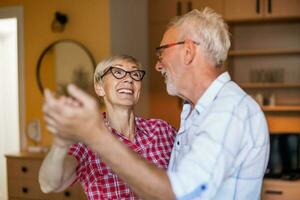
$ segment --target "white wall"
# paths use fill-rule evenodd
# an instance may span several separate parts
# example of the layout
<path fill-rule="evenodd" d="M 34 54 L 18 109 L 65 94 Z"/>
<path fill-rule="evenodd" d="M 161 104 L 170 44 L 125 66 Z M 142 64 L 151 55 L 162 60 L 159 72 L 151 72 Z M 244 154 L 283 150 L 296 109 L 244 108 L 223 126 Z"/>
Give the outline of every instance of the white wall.
<path fill-rule="evenodd" d="M 110 0 L 110 18 L 111 22 L 110 26 L 111 38 L 111 44 L 112 54 L 127 54 L 133 56 L 139 60 L 143 65 L 146 70 L 146 72 L 149 65 L 148 58 L 148 10 L 147 8 L 148 4 L 148 0 Z M 137 113 L 145 117 L 148 117 L 149 105 L 148 95 L 149 87 L 149 72 L 143 80 L 142 89 L 142 94 L 140 98 L 139 103 L 136 108 Z"/>
<path fill-rule="evenodd" d="M 23 12 L 21 7 L 0 8 L 0 200 L 7 200 L 7 186 L 6 162 L 4 155 L 13 152 L 15 153 L 20 151 L 20 144 L 21 142 L 20 137 L 23 130 L 23 114 L 25 114 L 22 109 L 24 108 L 22 99 L 26 97 L 22 95 L 24 91 L 23 74 L 23 37 L 22 14 Z"/>
<path fill-rule="evenodd" d="M 0 112 L 0 152 L 1 156 L 0 161 L 0 199 L 6 199 L 6 167 L 5 163 L 4 154 L 11 152 L 18 152 L 20 149 L 20 142 L 19 115 L 18 92 L 18 85 L 17 42 L 17 20 L 14 18 L 10 19 L 0 19 Z"/>

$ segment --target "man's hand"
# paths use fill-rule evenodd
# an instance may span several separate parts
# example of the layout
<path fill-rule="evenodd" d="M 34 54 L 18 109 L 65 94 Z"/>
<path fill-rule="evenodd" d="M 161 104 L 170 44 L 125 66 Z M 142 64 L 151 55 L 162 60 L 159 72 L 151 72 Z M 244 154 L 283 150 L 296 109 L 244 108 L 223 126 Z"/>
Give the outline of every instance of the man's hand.
<path fill-rule="evenodd" d="M 83 142 L 88 144 L 93 141 L 93 138 L 98 137 L 95 133 L 99 133 L 103 129 L 105 129 L 104 121 L 102 116 L 99 110 L 98 104 L 95 99 L 73 85 L 68 86 L 68 91 L 71 97 L 67 97 L 63 96 L 56 99 L 53 94 L 49 90 L 45 90 L 45 101 L 43 107 L 44 117 L 47 125 L 47 129 L 54 134 L 57 134 L 57 136 L 69 141 L 78 142 Z"/>

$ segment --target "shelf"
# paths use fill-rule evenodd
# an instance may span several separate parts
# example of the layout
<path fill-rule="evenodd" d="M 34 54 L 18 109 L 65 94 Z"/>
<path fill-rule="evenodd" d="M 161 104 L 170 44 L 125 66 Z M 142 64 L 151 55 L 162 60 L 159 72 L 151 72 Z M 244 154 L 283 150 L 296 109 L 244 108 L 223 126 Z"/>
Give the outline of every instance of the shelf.
<path fill-rule="evenodd" d="M 300 49 L 263 49 L 259 50 L 233 50 L 229 52 L 229 56 L 256 56 L 273 55 L 285 55 L 296 54 L 300 54 Z"/>
<path fill-rule="evenodd" d="M 282 186 L 283 185 L 288 185 L 286 186 L 292 185 L 296 185 L 296 184 L 300 186 L 300 182 L 299 178 L 298 180 L 290 180 L 276 179 L 268 178 L 264 178 L 264 184 L 274 184 Z"/>
<path fill-rule="evenodd" d="M 270 112 L 300 112 L 300 106 L 287 106 L 281 105 L 283 106 L 279 105 L 281 106 L 277 105 L 279 106 L 264 106 L 262 107 L 263 111 Z"/>
<path fill-rule="evenodd" d="M 289 89 L 295 89 L 300 88 L 300 83 L 243 83 L 239 84 L 242 88 L 247 89 L 272 89 L 276 88 Z"/>
<path fill-rule="evenodd" d="M 266 17 L 260 18 L 252 18 L 234 19 L 226 19 L 225 17 L 225 20 L 228 24 L 232 26 L 236 25 L 253 24 L 257 24 L 261 23 L 262 24 L 271 23 L 275 24 L 276 23 L 283 23 L 281 22 L 288 23 L 298 23 L 300 19 L 300 17 L 298 16 L 291 16 L 287 17 L 279 16 L 278 17 L 264 18 Z"/>

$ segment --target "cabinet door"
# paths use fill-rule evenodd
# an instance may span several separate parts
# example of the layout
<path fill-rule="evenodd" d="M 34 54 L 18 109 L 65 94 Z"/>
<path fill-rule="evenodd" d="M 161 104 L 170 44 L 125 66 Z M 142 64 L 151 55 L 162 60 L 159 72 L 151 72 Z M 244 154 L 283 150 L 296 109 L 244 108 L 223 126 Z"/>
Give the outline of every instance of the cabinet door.
<path fill-rule="evenodd" d="M 265 0 L 265 16 L 269 18 L 287 18 L 300 17 L 300 0 Z"/>
<path fill-rule="evenodd" d="M 161 22 L 168 23 L 173 17 L 184 14 L 186 11 L 186 0 L 153 0 L 149 1 L 149 15 L 150 23 L 163 23 Z"/>
<path fill-rule="evenodd" d="M 291 181 L 273 180 L 269 180 L 265 179 L 263 185 L 262 196 L 262 200 L 299 200 L 300 191 L 299 190 L 299 181 Z"/>
<path fill-rule="evenodd" d="M 223 0 L 192 0 L 188 1 L 188 8 L 197 9 L 201 10 L 205 7 L 209 7 L 213 9 L 217 12 L 222 15 L 223 13 Z"/>
<path fill-rule="evenodd" d="M 264 7 L 263 9 L 264 4 L 263 1 L 265 0 L 224 0 L 224 16 L 226 20 L 231 21 L 236 21 L 247 20 L 258 19 L 263 17 L 263 13 Z"/>

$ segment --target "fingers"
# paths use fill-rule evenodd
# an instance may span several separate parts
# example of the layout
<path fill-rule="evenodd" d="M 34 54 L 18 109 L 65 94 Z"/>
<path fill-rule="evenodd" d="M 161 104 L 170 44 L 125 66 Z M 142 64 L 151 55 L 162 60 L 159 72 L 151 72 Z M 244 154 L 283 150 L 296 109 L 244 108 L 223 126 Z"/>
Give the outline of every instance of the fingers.
<path fill-rule="evenodd" d="M 46 114 L 44 115 L 44 119 L 46 123 L 46 124 L 53 127 L 56 126 L 56 121 L 52 118 Z"/>
<path fill-rule="evenodd" d="M 74 85 L 72 84 L 67 86 L 69 87 L 67 88 L 70 95 L 75 98 L 75 99 L 81 103 L 86 106 L 90 105 L 94 105 L 95 103 L 94 99 L 89 95 Z"/>
<path fill-rule="evenodd" d="M 49 120 L 51 124 L 52 125 L 56 124 L 54 123 L 61 120 L 61 114 L 59 109 L 58 109 L 54 106 L 48 105 L 50 104 L 45 103 L 43 106 L 43 111 L 45 120 L 48 124 Z"/>
<path fill-rule="evenodd" d="M 78 108 L 80 107 L 80 103 L 74 99 L 68 97 L 62 96 L 58 98 L 55 98 L 53 94 L 48 90 L 45 90 L 45 102 L 43 108 L 44 113 L 53 119 L 57 121 L 61 121 L 64 116 L 71 116 L 76 112 L 76 108 Z"/>
<path fill-rule="evenodd" d="M 79 102 L 72 98 L 66 98 L 65 101 L 65 103 L 71 106 L 78 107 L 81 105 L 80 102 Z"/>
<path fill-rule="evenodd" d="M 63 103 L 64 104 L 75 107 L 79 107 L 81 105 L 80 102 L 79 102 L 75 99 L 71 97 L 61 96 L 59 99 L 59 101 Z"/>
<path fill-rule="evenodd" d="M 58 133 L 57 129 L 52 126 L 47 125 L 46 127 L 48 131 L 55 135 Z"/>
<path fill-rule="evenodd" d="M 48 113 L 48 111 L 46 107 L 47 106 L 43 106 L 44 116 L 44 118 L 46 125 L 47 130 L 55 135 L 59 132 L 58 131 L 56 127 L 57 127 L 57 124 L 55 118 L 52 117 L 53 113 L 52 115 Z"/>
<path fill-rule="evenodd" d="M 54 111 L 58 113 L 60 113 L 61 108 L 60 110 L 59 103 L 60 101 L 56 99 L 50 90 L 46 89 L 44 93 L 45 95 L 45 100 L 43 108 L 44 113 L 45 112 Z"/>
<path fill-rule="evenodd" d="M 67 138 L 71 138 L 73 134 L 65 134 L 69 132 L 69 128 L 71 127 L 72 129 L 72 122 L 76 121 L 76 117 L 80 111 L 81 109 L 80 103 L 74 99 L 68 97 L 62 96 L 58 98 L 55 97 L 49 90 L 45 90 L 44 95 L 45 93 L 45 101 L 43 105 L 44 120 L 45 120 L 47 130 L 57 137 L 61 137 L 65 139 Z M 66 143 L 70 144 L 69 140 Z M 71 122 L 71 126 L 69 126 L 70 124 Z"/>
<path fill-rule="evenodd" d="M 53 94 L 49 90 L 45 90 L 45 100 L 43 108 L 45 121 L 47 125 L 47 129 L 51 132 L 57 136 L 68 140 L 75 141 L 79 141 L 83 140 L 86 132 L 90 133 L 89 129 L 93 129 L 95 123 L 97 127 L 99 114 L 97 109 L 94 109 L 97 105 L 96 101 L 90 96 L 83 91 L 73 85 L 68 86 L 68 91 L 71 97 L 62 96 L 56 99 Z"/>
<path fill-rule="evenodd" d="M 45 97 L 45 101 L 50 105 L 53 105 L 56 100 L 54 96 L 50 90 L 46 89 L 45 89 L 44 93 Z"/>

